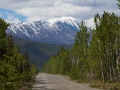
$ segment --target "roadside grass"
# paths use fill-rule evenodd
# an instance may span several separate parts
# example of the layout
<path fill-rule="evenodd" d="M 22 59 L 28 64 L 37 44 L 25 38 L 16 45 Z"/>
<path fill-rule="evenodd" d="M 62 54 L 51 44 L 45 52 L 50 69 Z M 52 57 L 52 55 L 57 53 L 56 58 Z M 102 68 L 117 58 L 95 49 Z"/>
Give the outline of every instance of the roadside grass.
<path fill-rule="evenodd" d="M 90 87 L 95 88 L 97 88 L 103 90 L 120 90 L 120 83 L 103 83 L 100 81 L 95 80 L 97 81 L 95 81 L 91 80 L 91 81 L 87 79 L 85 80 L 80 79 L 78 80 L 71 80 L 78 83 L 90 84 Z"/>
<path fill-rule="evenodd" d="M 120 90 L 120 83 L 105 83 L 95 82 L 97 83 L 92 83 L 91 82 L 90 87 L 97 88 L 105 90 Z"/>
<path fill-rule="evenodd" d="M 86 79 L 73 79 L 66 75 L 59 74 L 61 75 L 67 79 L 72 81 L 73 82 L 85 84 L 90 84 L 90 87 L 95 88 L 97 88 L 101 90 L 120 90 L 120 83 L 102 83 L 101 81 L 97 80 L 92 80 L 88 79 L 90 80 Z"/>

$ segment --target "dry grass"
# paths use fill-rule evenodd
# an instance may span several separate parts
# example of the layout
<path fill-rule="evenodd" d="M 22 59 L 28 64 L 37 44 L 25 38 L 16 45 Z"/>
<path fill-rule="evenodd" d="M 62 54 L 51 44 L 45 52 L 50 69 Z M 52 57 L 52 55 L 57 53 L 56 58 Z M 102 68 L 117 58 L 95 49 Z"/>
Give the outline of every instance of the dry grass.
<path fill-rule="evenodd" d="M 100 89 L 111 90 L 120 90 L 120 83 L 94 83 L 89 86 L 93 87 L 98 88 Z"/>

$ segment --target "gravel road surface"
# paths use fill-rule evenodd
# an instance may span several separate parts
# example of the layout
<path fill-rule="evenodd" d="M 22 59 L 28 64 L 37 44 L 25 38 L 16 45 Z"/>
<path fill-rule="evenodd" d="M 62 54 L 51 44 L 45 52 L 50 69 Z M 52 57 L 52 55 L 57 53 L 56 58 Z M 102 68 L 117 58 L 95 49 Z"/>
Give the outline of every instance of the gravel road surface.
<path fill-rule="evenodd" d="M 36 79 L 36 81 L 34 85 L 33 86 L 32 90 L 100 90 L 98 89 L 97 89 L 89 87 L 89 84 L 84 84 L 76 83 L 71 81 L 66 77 L 59 75 L 54 75 L 43 73 L 39 73 L 36 77 L 35 81 Z"/>

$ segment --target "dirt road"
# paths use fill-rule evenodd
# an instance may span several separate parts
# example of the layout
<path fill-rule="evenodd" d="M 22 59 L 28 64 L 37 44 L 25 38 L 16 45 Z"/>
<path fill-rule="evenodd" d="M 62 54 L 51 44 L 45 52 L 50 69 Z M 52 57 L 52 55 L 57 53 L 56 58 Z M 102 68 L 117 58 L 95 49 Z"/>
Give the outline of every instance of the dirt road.
<path fill-rule="evenodd" d="M 71 81 L 65 77 L 58 75 L 54 75 L 43 73 L 39 73 L 36 77 L 36 81 L 32 89 L 33 90 L 98 90 L 100 89 L 96 89 L 89 87 L 89 85 L 88 84 L 84 84 L 76 83 Z"/>

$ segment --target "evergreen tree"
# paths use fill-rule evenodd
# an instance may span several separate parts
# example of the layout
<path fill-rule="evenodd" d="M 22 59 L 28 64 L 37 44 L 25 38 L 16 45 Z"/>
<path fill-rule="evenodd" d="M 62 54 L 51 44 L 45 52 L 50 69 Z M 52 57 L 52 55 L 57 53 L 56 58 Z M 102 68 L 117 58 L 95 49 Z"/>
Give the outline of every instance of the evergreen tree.
<path fill-rule="evenodd" d="M 6 30 L 9 25 L 9 24 L 5 22 L 1 17 L 0 20 L 0 60 L 2 60 L 4 56 L 4 55 L 6 52 L 7 45 L 6 44 Z"/>
<path fill-rule="evenodd" d="M 12 36 L 10 33 L 7 37 L 6 34 L 6 30 L 9 25 L 10 24 L 8 24 L 2 19 L 0 19 L 0 66 L 1 64 L 0 69 L 0 90 L 17 90 L 21 88 L 22 88 L 23 85 L 29 85 L 28 82 L 33 82 L 33 78 L 32 77 L 37 74 L 37 69 L 34 65 L 30 63 L 28 54 L 26 53 L 24 57 L 24 55 L 20 53 L 19 47 L 14 45 L 13 42 Z"/>
<path fill-rule="evenodd" d="M 7 47 L 7 53 L 9 56 L 13 56 L 14 45 L 12 35 L 11 33 L 7 35 L 7 45 L 8 49 Z"/>

